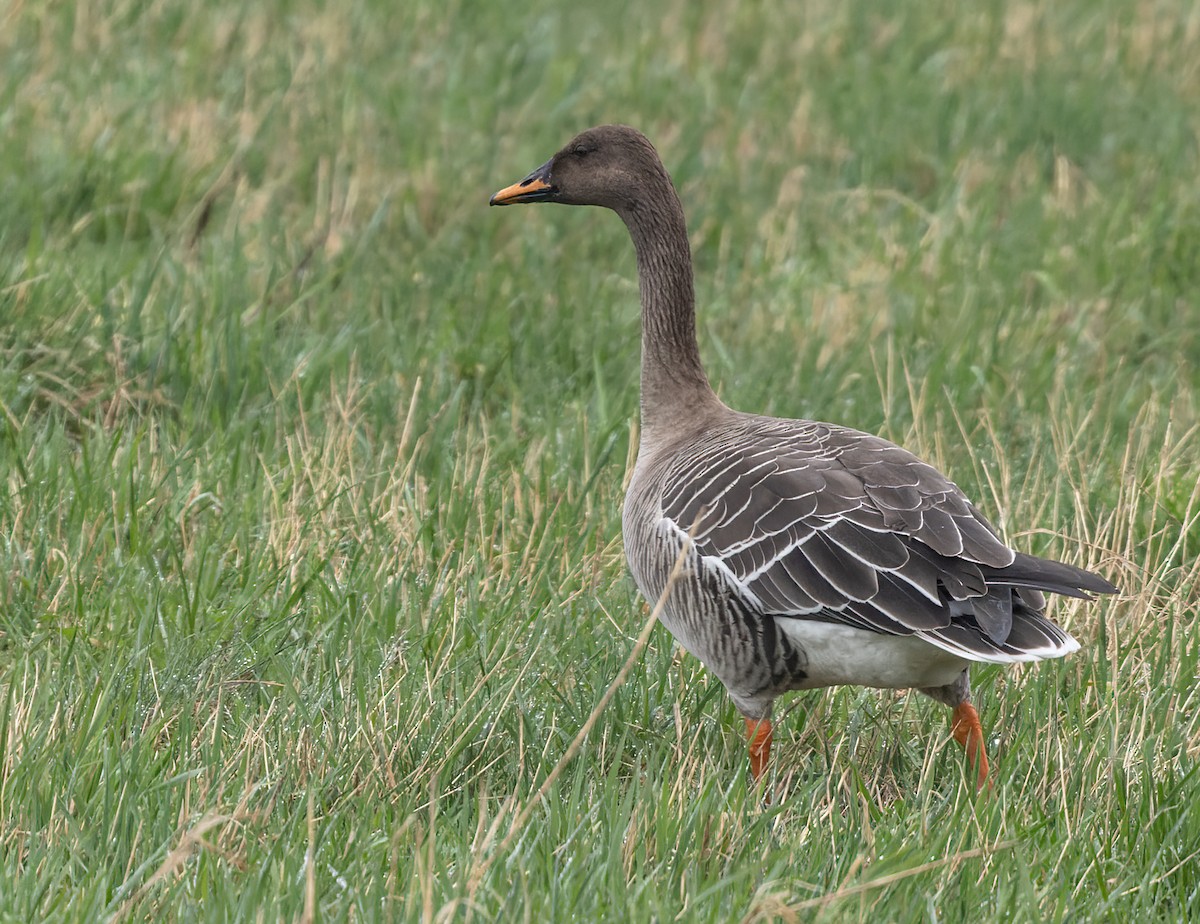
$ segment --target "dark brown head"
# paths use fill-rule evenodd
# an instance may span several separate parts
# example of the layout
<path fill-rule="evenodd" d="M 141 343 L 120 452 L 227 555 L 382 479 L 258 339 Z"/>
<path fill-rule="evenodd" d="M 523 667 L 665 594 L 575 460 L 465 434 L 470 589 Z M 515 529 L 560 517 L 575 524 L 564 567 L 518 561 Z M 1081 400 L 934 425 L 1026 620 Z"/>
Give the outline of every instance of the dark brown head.
<path fill-rule="evenodd" d="M 637 130 L 624 125 L 604 125 L 581 132 L 548 161 L 524 179 L 496 193 L 490 200 L 491 206 L 536 202 L 553 202 L 572 205 L 598 205 L 624 213 L 636 206 L 650 187 L 670 182 L 655 150 L 648 140 Z"/>

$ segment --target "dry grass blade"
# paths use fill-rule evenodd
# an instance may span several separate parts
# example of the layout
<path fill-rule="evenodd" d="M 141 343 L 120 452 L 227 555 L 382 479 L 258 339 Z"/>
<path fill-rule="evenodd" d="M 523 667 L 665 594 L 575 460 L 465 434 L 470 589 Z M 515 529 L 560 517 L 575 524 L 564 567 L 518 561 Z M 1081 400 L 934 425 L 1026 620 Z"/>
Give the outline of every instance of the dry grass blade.
<path fill-rule="evenodd" d="M 218 814 L 208 814 L 199 819 L 191 828 L 185 831 L 176 847 L 170 851 L 159 867 L 150 877 L 117 911 L 109 921 L 116 922 L 123 920 L 142 899 L 157 885 L 178 874 L 184 867 L 197 848 L 210 848 L 204 836 L 210 831 L 236 819 L 234 815 Z"/>
<path fill-rule="evenodd" d="M 315 919 L 316 893 L 315 873 L 316 851 L 316 830 L 314 806 L 315 790 L 311 787 L 308 792 L 307 811 L 307 822 L 308 844 L 305 860 L 305 903 L 300 919 L 300 924 L 311 924 Z"/>
<path fill-rule="evenodd" d="M 822 908 L 841 900 L 885 887 L 908 878 L 947 866 L 954 866 L 966 860 L 995 853 L 1015 846 L 1015 839 L 998 843 L 994 845 L 962 851 L 939 860 L 932 861 L 895 873 L 884 875 L 856 885 L 843 887 L 825 895 L 799 902 L 790 906 L 792 911 L 800 911 L 814 908 Z"/>

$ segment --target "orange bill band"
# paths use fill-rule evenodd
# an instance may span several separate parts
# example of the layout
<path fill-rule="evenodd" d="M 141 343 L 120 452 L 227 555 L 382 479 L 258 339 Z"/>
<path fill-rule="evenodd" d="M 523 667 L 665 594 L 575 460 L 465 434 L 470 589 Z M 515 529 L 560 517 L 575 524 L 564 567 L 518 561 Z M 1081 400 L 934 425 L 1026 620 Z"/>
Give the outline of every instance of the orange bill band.
<path fill-rule="evenodd" d="M 490 205 L 504 205 L 517 203 L 538 193 L 551 190 L 552 186 L 540 178 L 532 177 L 502 189 L 493 195 L 490 200 Z"/>
<path fill-rule="evenodd" d="M 520 181 L 501 190 L 491 197 L 488 204 L 498 206 L 521 203 L 550 201 L 557 190 L 550 181 L 552 161 L 544 164 Z"/>

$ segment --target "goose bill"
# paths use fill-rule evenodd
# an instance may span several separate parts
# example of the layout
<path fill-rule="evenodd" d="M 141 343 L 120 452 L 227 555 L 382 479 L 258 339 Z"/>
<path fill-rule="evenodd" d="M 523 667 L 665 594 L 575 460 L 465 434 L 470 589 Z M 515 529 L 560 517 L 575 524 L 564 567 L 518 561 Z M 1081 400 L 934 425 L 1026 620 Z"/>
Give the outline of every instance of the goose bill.
<path fill-rule="evenodd" d="M 495 193 L 489 201 L 489 205 L 496 206 L 545 201 L 549 200 L 557 190 L 549 181 L 550 163 L 547 163 L 522 180 Z"/>

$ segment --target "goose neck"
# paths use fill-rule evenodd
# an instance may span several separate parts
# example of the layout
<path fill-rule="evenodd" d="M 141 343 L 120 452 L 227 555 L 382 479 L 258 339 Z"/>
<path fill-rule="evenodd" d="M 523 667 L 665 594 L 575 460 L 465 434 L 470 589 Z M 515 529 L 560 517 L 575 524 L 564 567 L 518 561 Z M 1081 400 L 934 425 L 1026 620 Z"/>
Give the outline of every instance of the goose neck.
<path fill-rule="evenodd" d="M 717 401 L 701 363 L 696 334 L 694 285 L 691 256 L 682 207 L 667 179 L 669 195 L 650 199 L 649 207 L 632 209 L 622 215 L 630 232 L 636 252 L 642 313 L 641 409 L 643 430 L 648 434 L 655 429 L 672 427 Z"/>

